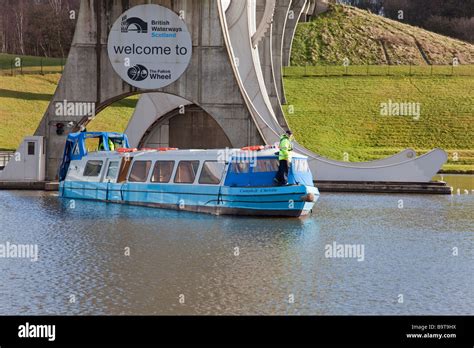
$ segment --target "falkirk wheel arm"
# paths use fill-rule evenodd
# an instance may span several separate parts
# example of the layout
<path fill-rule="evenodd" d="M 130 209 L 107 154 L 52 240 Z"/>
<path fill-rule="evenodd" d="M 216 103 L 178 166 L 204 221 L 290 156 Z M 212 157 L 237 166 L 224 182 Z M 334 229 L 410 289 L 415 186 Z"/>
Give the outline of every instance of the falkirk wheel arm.
<path fill-rule="evenodd" d="M 293 0 L 288 17 L 283 40 L 283 57 L 282 62 L 283 66 L 290 66 L 291 62 L 290 62 L 292 46 L 293 41 L 297 26 L 302 15 L 308 0 Z M 286 97 L 283 98 L 286 100 Z M 283 94 L 284 96 L 284 89 Z"/>
<path fill-rule="evenodd" d="M 291 6 L 293 1 L 291 0 L 281 0 L 277 2 L 275 13 L 275 19 L 272 25 L 272 59 L 274 82 L 276 86 L 278 103 L 280 104 L 286 104 L 286 99 L 284 95 L 283 84 L 283 76 L 282 72 L 283 62 L 283 51 L 284 37 L 285 33 Z"/>
<path fill-rule="evenodd" d="M 295 150 L 308 156 L 311 169 L 318 180 L 367 181 L 425 182 L 429 182 L 446 161 L 446 154 L 443 150 L 437 149 L 417 158 L 412 150 L 408 149 L 388 158 L 376 161 L 356 163 L 338 161 L 327 159 L 308 150 L 296 143 Z M 279 125 L 271 106 L 268 102 L 267 90 L 263 81 L 262 66 L 252 50 L 252 43 L 239 40 L 241 35 L 250 29 L 251 13 L 246 18 L 242 9 L 229 14 L 233 24 L 229 27 L 225 27 L 224 31 L 229 32 L 228 44 L 231 48 L 230 53 L 232 54 L 231 61 L 236 62 L 235 57 L 245 57 L 247 60 L 239 60 L 238 66 L 233 66 L 241 82 L 240 87 L 244 89 L 243 94 L 249 98 L 248 105 L 266 141 L 270 143 L 274 141 L 283 130 Z M 314 6 L 308 10 L 314 10 Z"/>

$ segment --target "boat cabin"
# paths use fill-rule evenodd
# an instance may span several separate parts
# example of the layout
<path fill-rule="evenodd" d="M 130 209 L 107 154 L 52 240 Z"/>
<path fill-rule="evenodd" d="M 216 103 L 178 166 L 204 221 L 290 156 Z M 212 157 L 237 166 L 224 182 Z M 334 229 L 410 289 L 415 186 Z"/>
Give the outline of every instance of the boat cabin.
<path fill-rule="evenodd" d="M 252 151 L 243 149 L 207 150 L 182 150 L 166 148 L 156 149 L 129 149 L 126 136 L 118 133 L 77 133 L 68 138 L 61 170 L 66 170 L 61 176 L 61 180 L 104 183 L 130 183 L 196 185 L 221 185 L 231 187 L 262 187 L 275 186 L 274 179 L 279 167 L 278 154 L 278 149 L 271 147 L 263 147 L 258 151 Z M 288 179 L 290 185 L 300 185 L 313 186 L 313 181 L 306 156 L 294 153 Z M 99 147 L 95 149 L 87 149 L 86 139 L 102 137 L 101 141 L 107 145 L 108 139 L 123 146 L 112 152 Z"/>
<path fill-rule="evenodd" d="M 241 149 L 181 150 L 168 148 L 148 149 L 129 149 L 127 136 L 115 133 L 77 133 L 69 136 L 66 146 L 60 176 L 60 197 L 86 199 L 171 209 L 175 209 L 216 214 L 300 217 L 310 213 L 320 192 L 314 187 L 306 156 L 294 152 L 289 172 L 289 185 L 276 187 L 274 181 L 279 165 L 278 150 L 271 146 L 258 146 Z"/>
<path fill-rule="evenodd" d="M 110 132 L 81 132 L 77 133 L 71 133 L 67 137 L 61 166 L 59 172 L 59 181 L 65 180 L 68 170 L 70 162 L 80 160 L 91 152 L 102 151 L 109 151 L 121 148 L 129 148 L 129 144 L 127 136 L 125 134 Z"/>

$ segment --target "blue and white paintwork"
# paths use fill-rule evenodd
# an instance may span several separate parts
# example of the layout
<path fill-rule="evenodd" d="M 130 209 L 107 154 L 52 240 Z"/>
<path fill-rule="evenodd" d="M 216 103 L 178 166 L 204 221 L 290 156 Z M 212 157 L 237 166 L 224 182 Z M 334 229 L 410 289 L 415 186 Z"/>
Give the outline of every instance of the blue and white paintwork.
<path fill-rule="evenodd" d="M 312 209 L 319 196 L 319 191 L 313 184 L 313 178 L 307 166 L 306 156 L 294 153 L 293 162 L 300 165 L 290 167 L 289 186 L 276 186 L 273 182 L 276 171 L 259 172 L 256 168 L 259 160 L 277 161 L 276 149 L 268 148 L 260 151 L 250 153 L 242 150 L 173 150 L 169 151 L 147 150 L 125 153 L 110 151 L 86 152 L 77 157 L 65 156 L 71 160 L 61 167 L 67 169 L 67 174 L 60 184 L 60 197 L 72 199 L 86 199 L 199 212 L 218 214 L 269 216 L 286 216 L 297 217 L 308 214 Z M 174 183 L 179 161 L 200 161 L 193 183 Z M 151 183 L 155 161 L 175 161 L 169 183 Z M 222 164 L 223 170 L 217 184 L 199 184 L 203 166 L 206 161 Z M 147 173 L 145 182 L 130 182 L 129 178 L 133 165 L 137 161 L 151 161 L 151 166 Z M 98 176 L 84 176 L 85 166 L 90 161 L 98 161 L 103 163 Z M 116 175 L 108 176 L 108 169 L 111 162 L 120 163 Z M 244 163 L 249 172 L 237 173 L 233 163 Z M 72 140 L 80 144 L 81 140 L 72 136 Z M 75 145 L 69 143 L 69 149 L 73 150 Z M 126 162 L 130 163 L 125 176 Z M 297 171 L 298 167 L 304 171 Z"/>

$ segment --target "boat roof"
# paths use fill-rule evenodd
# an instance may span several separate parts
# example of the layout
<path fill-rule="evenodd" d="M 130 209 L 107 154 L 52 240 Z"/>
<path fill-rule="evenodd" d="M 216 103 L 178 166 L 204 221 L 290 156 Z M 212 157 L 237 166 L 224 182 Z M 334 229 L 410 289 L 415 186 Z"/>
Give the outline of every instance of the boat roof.
<path fill-rule="evenodd" d="M 250 160 L 256 157 L 277 157 L 278 148 L 273 147 L 255 151 L 251 151 L 239 149 L 200 149 L 172 150 L 162 151 L 150 149 L 139 150 L 132 152 L 104 151 L 90 152 L 85 156 L 89 159 L 95 158 L 99 159 L 108 158 L 120 158 L 129 156 L 135 158 L 140 157 L 140 159 L 156 159 L 157 157 L 165 159 L 185 159 L 208 160 L 221 160 L 225 159 L 229 160 L 233 157 L 243 160 L 248 159 Z M 306 160 L 307 156 L 296 152 L 293 152 L 292 158 L 302 158 Z"/>
<path fill-rule="evenodd" d="M 76 141 L 74 140 L 79 139 L 96 138 L 102 136 L 107 136 L 111 138 L 123 138 L 127 136 L 122 133 L 112 132 L 79 132 L 75 133 L 72 133 L 68 134 L 67 140 L 70 141 Z"/>

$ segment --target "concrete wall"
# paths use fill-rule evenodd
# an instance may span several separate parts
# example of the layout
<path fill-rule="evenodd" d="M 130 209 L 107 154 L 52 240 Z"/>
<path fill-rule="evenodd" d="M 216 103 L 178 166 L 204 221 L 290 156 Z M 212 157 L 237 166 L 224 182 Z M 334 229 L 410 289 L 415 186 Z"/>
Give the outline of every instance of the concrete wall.
<path fill-rule="evenodd" d="M 13 156 L 7 164 L 4 169 L 0 171 L 0 181 L 4 180 L 7 181 L 43 181 L 45 178 L 45 157 L 44 138 L 41 136 L 31 136 L 29 137 L 25 137 L 23 141 Z"/>

